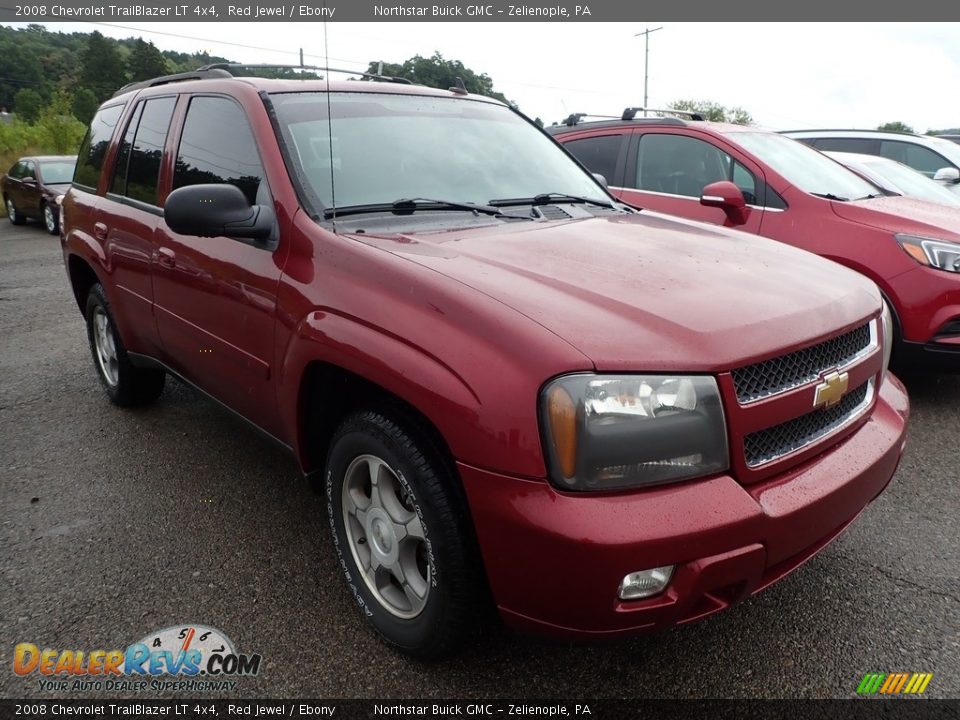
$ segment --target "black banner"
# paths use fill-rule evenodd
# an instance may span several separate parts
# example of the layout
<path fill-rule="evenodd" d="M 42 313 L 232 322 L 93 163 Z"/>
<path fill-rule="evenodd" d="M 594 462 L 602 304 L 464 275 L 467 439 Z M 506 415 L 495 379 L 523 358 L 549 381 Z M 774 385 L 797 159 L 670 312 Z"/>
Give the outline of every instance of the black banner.
<path fill-rule="evenodd" d="M 741 720 L 781 719 L 792 720 L 934 720 L 960 718 L 960 701 L 911 699 L 804 701 L 712 700 L 708 701 L 656 700 L 271 700 L 4 700 L 0 701 L 0 718 L 151 718 L 266 718 L 270 717 L 358 719 L 375 718 L 441 718 L 464 717 L 487 718 L 586 718 L 597 719 L 642 718 L 646 720 L 690 720 L 726 718 Z"/>
<path fill-rule="evenodd" d="M 0 0 L 0 22 L 172 22 L 314 22 L 318 21 L 437 22 L 645 22 L 654 17 L 657 21 L 809 21 L 818 19 L 836 21 L 911 21 L 960 19 L 960 4 L 933 0 L 920 0 L 907 4 L 868 4 L 862 1 L 837 3 L 829 0 L 808 0 L 802 3 L 772 3 L 761 0 L 738 0 L 732 3 L 718 3 L 707 0 L 690 0 L 684 3 L 652 4 L 619 0 L 499 0 L 430 2 L 426 0 L 236 0 L 232 2 L 221 0 L 147 0 L 132 2 L 128 0 Z M 749 24 L 740 29 L 749 33 Z"/>

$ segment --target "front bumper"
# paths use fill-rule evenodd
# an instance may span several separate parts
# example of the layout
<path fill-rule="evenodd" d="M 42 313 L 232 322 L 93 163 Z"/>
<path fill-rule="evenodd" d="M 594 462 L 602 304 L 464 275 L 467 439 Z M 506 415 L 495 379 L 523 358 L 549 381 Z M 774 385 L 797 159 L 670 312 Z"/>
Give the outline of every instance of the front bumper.
<path fill-rule="evenodd" d="M 492 592 L 503 619 L 516 628 L 557 635 L 595 637 L 646 631 L 700 619 L 759 591 L 791 572 L 835 538 L 889 484 L 904 448 L 908 401 L 904 387 L 888 374 L 871 418 L 855 433 L 816 458 L 757 485 L 744 486 L 728 475 L 627 493 L 603 495 L 560 493 L 546 482 L 510 477 L 459 463 Z M 668 589 L 656 597 L 634 601 L 620 601 L 616 592 L 626 573 L 664 565 L 677 565 Z"/>

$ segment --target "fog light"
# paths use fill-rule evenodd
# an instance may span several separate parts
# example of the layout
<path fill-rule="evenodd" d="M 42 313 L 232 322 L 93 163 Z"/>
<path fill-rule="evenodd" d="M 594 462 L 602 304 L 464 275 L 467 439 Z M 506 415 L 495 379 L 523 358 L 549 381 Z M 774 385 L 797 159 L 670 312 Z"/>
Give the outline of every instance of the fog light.
<path fill-rule="evenodd" d="M 631 573 L 625 576 L 621 582 L 619 590 L 619 597 L 623 600 L 634 600 L 649 597 L 657 594 L 664 590 L 669 583 L 675 566 L 663 566 L 655 568 Z"/>

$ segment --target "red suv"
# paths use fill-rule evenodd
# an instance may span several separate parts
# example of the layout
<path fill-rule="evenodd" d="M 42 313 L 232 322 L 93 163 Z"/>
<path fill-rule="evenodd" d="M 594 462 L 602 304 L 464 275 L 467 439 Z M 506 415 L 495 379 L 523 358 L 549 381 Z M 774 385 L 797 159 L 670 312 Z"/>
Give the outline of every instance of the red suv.
<path fill-rule="evenodd" d="M 636 109 L 628 108 L 620 119 L 581 123 L 582 115 L 572 115 L 565 124 L 549 128 L 550 133 L 590 170 L 605 175 L 615 196 L 634 206 L 740 229 L 809 250 L 861 272 L 877 283 L 892 308 L 896 335 L 894 360 L 897 367 L 922 366 L 945 370 L 960 370 L 960 210 L 905 197 L 884 195 L 883 191 L 833 160 L 792 139 L 752 127 L 705 122 L 695 115 L 689 121 L 674 117 L 636 118 Z"/>
<path fill-rule="evenodd" d="M 392 82 L 339 82 L 242 78 L 211 68 L 130 87 L 100 107 L 81 150 L 74 184 L 64 200 L 64 259 L 101 382 L 113 403 L 126 406 L 155 400 L 170 374 L 202 390 L 292 450 L 305 474 L 320 479 L 328 497 L 329 526 L 350 594 L 373 627 L 393 646 L 423 658 L 445 654 L 470 635 L 491 604 L 515 627 L 593 638 L 650 629 L 702 618 L 764 588 L 796 568 L 838 535 L 888 484 L 902 453 L 908 404 L 902 385 L 887 372 L 891 333 L 880 294 L 869 279 L 810 254 L 749 235 L 639 212 L 623 206 L 528 119 L 492 99 Z"/>

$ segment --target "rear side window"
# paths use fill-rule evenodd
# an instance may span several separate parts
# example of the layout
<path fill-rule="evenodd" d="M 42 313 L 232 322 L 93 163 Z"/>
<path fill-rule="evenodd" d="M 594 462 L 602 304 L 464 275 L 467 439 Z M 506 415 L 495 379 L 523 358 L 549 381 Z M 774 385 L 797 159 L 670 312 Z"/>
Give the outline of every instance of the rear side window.
<path fill-rule="evenodd" d="M 36 175 L 34 163 L 31 161 L 23 161 L 23 174 L 20 176 L 24 179 L 36 179 Z"/>
<path fill-rule="evenodd" d="M 251 204 L 256 204 L 258 191 L 263 180 L 263 173 L 254 138 L 242 109 L 234 102 L 225 98 L 200 96 L 191 100 L 185 120 L 175 165 L 173 189 L 189 185 L 211 183 L 230 183 L 240 188 Z"/>
<path fill-rule="evenodd" d="M 130 156 L 127 174 L 126 197 L 153 205 L 157 205 L 157 191 L 162 153 L 175 104 L 175 97 L 165 97 L 148 100 L 141 114 Z"/>
<path fill-rule="evenodd" d="M 91 125 L 78 152 L 78 159 L 73 181 L 77 184 L 93 190 L 97 185 L 111 139 L 122 112 L 124 105 L 120 104 L 100 109 L 93 118 Z"/>
<path fill-rule="evenodd" d="M 623 135 L 604 135 L 575 140 L 566 143 L 565 148 L 570 152 L 585 166 L 592 172 L 601 174 L 610 184 L 615 184 L 620 181 L 616 173 L 622 142 Z"/>
<path fill-rule="evenodd" d="M 813 140 L 809 140 L 801 139 L 801 141 L 812 145 L 817 149 L 823 151 L 832 151 L 856 153 L 869 154 L 877 154 L 877 150 L 878 146 L 876 141 L 871 139 L 853 138 L 820 138 Z"/>
<path fill-rule="evenodd" d="M 133 145 L 139 120 L 144 104 L 140 103 L 136 108 L 127 127 L 126 131 L 118 149 L 115 167 L 109 191 L 121 195 L 125 193 L 127 184 L 127 174 L 131 150 Z"/>

